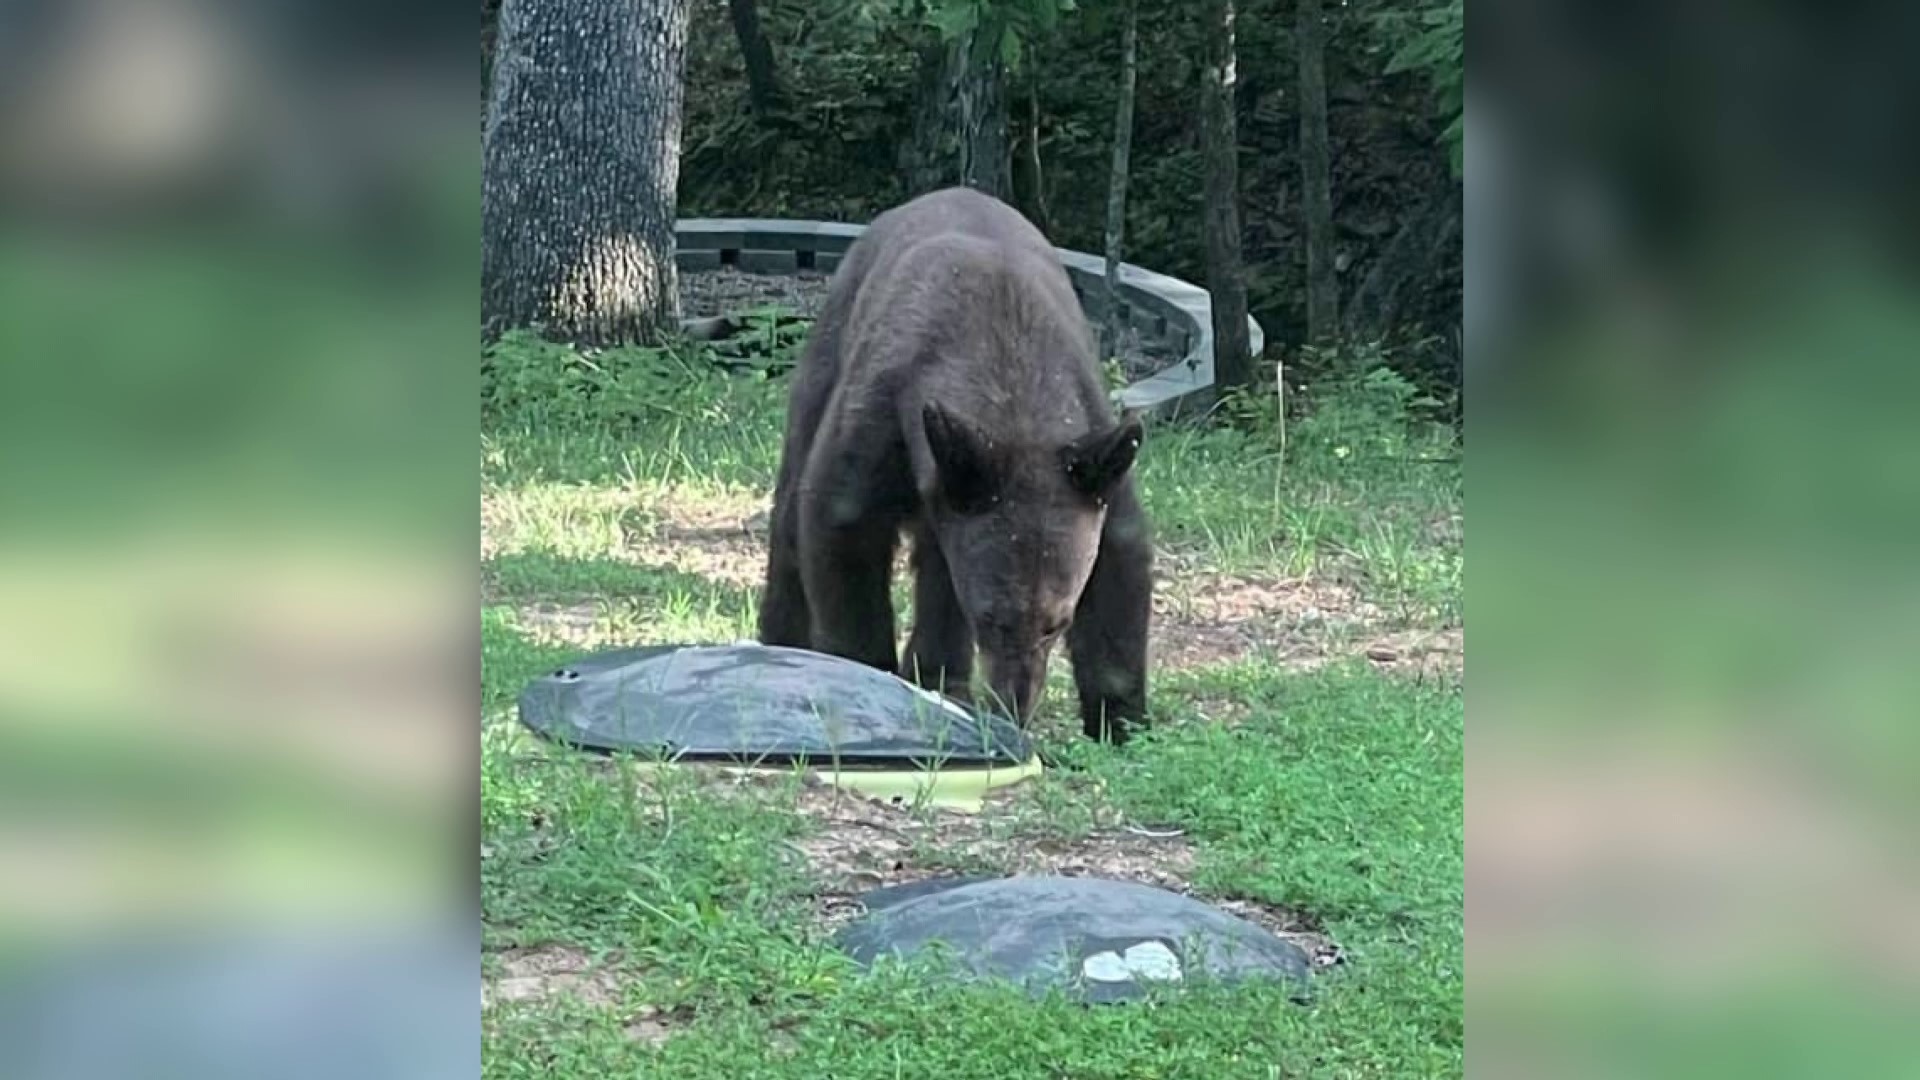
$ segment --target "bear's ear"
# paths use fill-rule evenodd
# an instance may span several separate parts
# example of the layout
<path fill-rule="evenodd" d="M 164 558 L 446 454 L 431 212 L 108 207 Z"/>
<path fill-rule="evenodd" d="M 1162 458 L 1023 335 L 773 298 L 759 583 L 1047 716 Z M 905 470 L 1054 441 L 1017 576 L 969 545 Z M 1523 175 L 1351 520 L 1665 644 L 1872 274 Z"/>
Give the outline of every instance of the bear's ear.
<path fill-rule="evenodd" d="M 1132 466 L 1143 438 L 1143 427 L 1137 414 L 1129 410 L 1113 428 L 1090 433 L 1063 448 L 1062 457 L 1069 481 L 1076 490 L 1103 503 Z"/>
<path fill-rule="evenodd" d="M 923 406 L 923 423 L 935 469 L 938 494 L 952 507 L 963 513 L 975 512 L 992 504 L 998 492 L 999 480 L 991 440 L 969 423 L 954 416 L 930 401 Z"/>

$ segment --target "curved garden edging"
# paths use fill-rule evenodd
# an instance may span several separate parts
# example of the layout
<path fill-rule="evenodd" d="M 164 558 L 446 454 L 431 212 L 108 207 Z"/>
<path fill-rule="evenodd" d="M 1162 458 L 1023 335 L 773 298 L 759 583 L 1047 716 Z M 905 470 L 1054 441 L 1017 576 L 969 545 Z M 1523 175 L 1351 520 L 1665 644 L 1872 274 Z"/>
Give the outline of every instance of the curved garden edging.
<path fill-rule="evenodd" d="M 1120 405 L 1155 414 L 1175 414 L 1188 404 L 1203 404 L 1214 382 L 1214 356 L 1209 293 L 1196 285 L 1130 264 L 1121 263 L 1119 289 L 1129 322 L 1140 334 L 1169 345 L 1182 358 L 1121 389 L 1115 396 Z M 778 219 L 704 219 L 682 219 L 676 223 L 677 263 L 684 270 L 709 270 L 728 265 L 750 273 L 782 274 L 804 269 L 831 271 L 866 226 L 833 222 Z M 1104 259 L 1087 253 L 1056 248 L 1074 288 L 1091 316 L 1103 302 Z M 1248 318 L 1251 351 L 1257 356 L 1263 348 L 1263 332 L 1257 321 Z"/>

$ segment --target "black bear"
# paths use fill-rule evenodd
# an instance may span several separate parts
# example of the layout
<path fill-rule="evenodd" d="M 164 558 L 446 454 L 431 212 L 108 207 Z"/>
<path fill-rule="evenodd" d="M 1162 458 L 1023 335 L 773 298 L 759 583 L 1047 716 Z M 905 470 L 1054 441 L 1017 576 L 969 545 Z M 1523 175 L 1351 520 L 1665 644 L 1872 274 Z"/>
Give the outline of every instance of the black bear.
<path fill-rule="evenodd" d="M 1035 227 L 1008 205 L 970 189 L 947 189 L 922 196 L 880 215 L 844 255 L 793 379 L 772 517 L 768 580 L 760 614 L 761 642 L 832 653 L 891 671 L 964 700 L 978 645 L 989 690 L 1024 725 L 1038 700 L 1052 647 L 1066 635 L 1087 735 L 1118 742 L 1144 720 L 1152 542 L 1130 473 L 1143 433 L 1137 416 L 1115 417 L 1098 369 L 1092 334 L 1055 250 Z M 914 623 L 903 665 L 897 660 L 890 588 L 894 557 L 903 529 L 913 535 Z"/>

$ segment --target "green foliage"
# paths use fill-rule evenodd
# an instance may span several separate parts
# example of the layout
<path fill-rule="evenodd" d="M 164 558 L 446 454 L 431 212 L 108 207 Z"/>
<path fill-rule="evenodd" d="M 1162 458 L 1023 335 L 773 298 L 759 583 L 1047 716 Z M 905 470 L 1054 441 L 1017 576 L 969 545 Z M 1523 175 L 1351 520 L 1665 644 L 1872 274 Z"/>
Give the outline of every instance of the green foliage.
<path fill-rule="evenodd" d="M 923 15 L 926 22 L 941 34 L 943 39 L 954 40 L 963 37 L 987 21 L 990 5 L 979 0 L 949 0 L 949 2 L 929 4 Z"/>
<path fill-rule="evenodd" d="M 934 30 L 943 41 L 956 41 L 982 30 L 992 37 L 992 45 L 1008 68 L 1018 70 L 1031 45 L 1058 27 L 1062 14 L 1075 10 L 1075 0 L 898 0 L 896 12 L 899 17 L 918 20 Z"/>
<path fill-rule="evenodd" d="M 497 425 L 518 421 L 539 426 L 625 427 L 654 411 L 674 412 L 692 403 L 712 397 L 704 383 L 712 377 L 677 347 L 629 347 L 587 352 L 544 339 L 532 332 L 513 332 L 483 351 L 481 389 L 482 420 Z"/>
<path fill-rule="evenodd" d="M 785 110 L 754 116 L 744 108 L 744 70 L 724 4 L 694 5 L 679 209 L 688 216 L 750 214 L 862 222 L 907 197 L 898 153 L 910 140 L 922 77 L 921 56 L 941 37 L 996 18 L 1006 27 L 1006 59 L 1035 70 L 1047 203 L 1057 243 L 1097 251 L 1105 216 L 1106 176 L 1119 35 L 1110 4 L 1079 5 L 1063 0 L 760 0 L 761 15 L 789 95 Z M 1364 280 L 1403 222 L 1401 215 L 1459 176 L 1463 116 L 1464 0 L 1363 0 L 1329 7 L 1328 71 L 1376 71 L 1357 107 L 1336 96 L 1329 116 L 1347 289 Z M 1298 225 L 1288 201 L 1261 197 L 1297 182 L 1296 120 L 1284 89 L 1294 82 L 1290 5 L 1281 0 L 1245 0 L 1239 25 L 1240 119 L 1249 304 L 1273 342 L 1295 341 L 1305 332 Z M 1190 4 L 1148 3 L 1140 13 L 1140 78 L 1127 244 L 1129 260 L 1193 281 L 1204 276 L 1196 193 L 1200 176 L 1193 118 L 1197 31 Z M 1404 267 L 1395 325 L 1369 327 L 1369 334 L 1443 335 L 1459 323 L 1458 268 Z M 1458 367 L 1450 348 L 1427 355 L 1400 349 L 1392 362 L 1426 384 L 1458 386 Z M 493 8 L 482 3 L 483 57 L 492 33 Z"/>
<path fill-rule="evenodd" d="M 771 362 L 744 376 L 727 374 L 718 367 L 713 349 L 691 343 L 585 351 L 544 339 L 531 331 L 514 331 L 482 350 L 481 409 L 483 424 L 493 428 L 584 429 L 630 434 L 662 419 L 724 423 L 730 403 L 742 396 L 767 396 Z M 775 359 L 789 355 L 795 346 L 794 335 L 774 329 L 765 331 Z"/>
<path fill-rule="evenodd" d="M 1232 425 L 1278 443 L 1284 438 L 1293 459 L 1309 466 L 1353 467 L 1419 460 L 1449 453 L 1456 436 L 1445 420 L 1449 404 L 1426 392 L 1396 368 L 1390 351 L 1376 345 L 1321 351 L 1305 358 L 1318 376 L 1304 393 L 1295 393 L 1283 435 L 1281 396 L 1271 379 L 1222 394 L 1217 413 Z"/>
<path fill-rule="evenodd" d="M 1442 421 L 1446 403 L 1429 395 L 1387 363 L 1378 349 L 1360 348 L 1345 352 L 1333 371 L 1314 385 L 1305 412 L 1293 425 L 1289 434 L 1298 455 L 1337 462 L 1406 460 L 1430 453 L 1452 441 L 1452 432 Z"/>
<path fill-rule="evenodd" d="M 1462 167 L 1464 111 L 1464 0 L 1442 0 L 1419 12 L 1391 12 L 1378 17 L 1396 47 L 1384 70 L 1389 74 L 1412 71 L 1425 73 L 1435 93 L 1437 114 L 1445 124 L 1440 140 L 1447 146 L 1454 175 L 1459 177 Z"/>
<path fill-rule="evenodd" d="M 737 313 L 735 317 L 743 324 L 740 331 L 722 341 L 714 343 L 711 348 L 717 359 L 730 369 L 754 371 L 768 376 L 786 372 L 799 360 L 811 324 L 789 308 L 769 305 Z"/>
<path fill-rule="evenodd" d="M 955 29 L 981 14 L 1006 15 L 1038 97 L 1042 167 L 1052 238 L 1064 247 L 1098 252 L 1103 242 L 1120 35 L 1111 4 L 1069 6 L 1051 0 L 990 5 L 971 0 L 848 0 L 823 6 L 791 0 L 762 0 L 762 15 L 792 104 L 782 116 L 755 117 L 742 107 L 746 82 L 724 6 L 697 5 L 691 41 L 680 206 L 687 216 L 766 215 L 862 222 L 908 197 L 900 150 L 914 143 L 914 118 L 925 113 L 923 58 L 937 53 L 941 32 L 926 20 L 931 11 Z M 1380 73 L 1362 83 L 1364 105 L 1336 93 L 1329 116 L 1342 251 L 1350 260 L 1341 282 L 1349 294 L 1370 276 L 1412 209 L 1444 194 L 1452 178 L 1429 82 L 1418 70 L 1390 76 L 1383 69 L 1430 2 L 1392 18 L 1377 15 L 1380 5 L 1329 6 L 1328 71 Z M 1246 264 L 1250 310 L 1277 345 L 1304 335 L 1303 271 L 1297 206 L 1262 194 L 1295 189 L 1298 169 L 1291 6 L 1281 0 L 1246 0 L 1239 25 L 1240 103 Z M 1198 145 L 1194 120 L 1199 32 L 1190 5 L 1164 4 L 1141 7 L 1136 122 L 1126 244 L 1127 260 L 1191 281 L 1204 281 Z M 1459 323 L 1459 277 L 1441 253 L 1438 266 L 1398 265 L 1389 274 L 1394 326 L 1367 327 L 1366 333 L 1437 341 Z M 1427 386 L 1455 385 L 1458 369 L 1447 349 L 1395 351 L 1389 361 Z"/>
<path fill-rule="evenodd" d="M 1462 572 L 1457 506 L 1462 499 L 1458 432 L 1444 420 L 1447 404 L 1424 393 L 1390 364 L 1390 354 L 1373 347 L 1340 350 L 1314 359 L 1324 374 L 1307 387 L 1289 387 L 1285 418 L 1272 380 L 1222 396 L 1209 429 L 1156 432 L 1156 444 L 1177 443 L 1178 464 L 1165 468 L 1151 460 L 1143 471 L 1161 531 L 1174 536 L 1196 530 L 1222 558 L 1236 563 L 1284 560 L 1299 572 L 1337 568 L 1367 582 L 1376 595 L 1408 619 L 1457 618 Z M 1230 470 L 1254 482 L 1224 485 L 1192 482 L 1188 475 Z"/>
<path fill-rule="evenodd" d="M 1460 704 L 1455 689 L 1442 685 L 1400 687 L 1362 667 L 1325 669 L 1306 677 L 1289 677 L 1261 660 L 1221 667 L 1181 680 L 1181 689 L 1236 703 L 1247 712 L 1235 728 L 1195 723 L 1166 725 L 1146 737 L 1146 755 L 1102 756 L 1094 767 L 1112 797 L 1133 808 L 1142 820 L 1177 823 L 1214 842 L 1204 871 L 1231 892 L 1263 898 L 1331 920 L 1391 920 L 1411 915 L 1445 924 L 1459 918 L 1462 823 Z M 1332 764 L 1361 747 L 1370 766 L 1361 774 Z"/>

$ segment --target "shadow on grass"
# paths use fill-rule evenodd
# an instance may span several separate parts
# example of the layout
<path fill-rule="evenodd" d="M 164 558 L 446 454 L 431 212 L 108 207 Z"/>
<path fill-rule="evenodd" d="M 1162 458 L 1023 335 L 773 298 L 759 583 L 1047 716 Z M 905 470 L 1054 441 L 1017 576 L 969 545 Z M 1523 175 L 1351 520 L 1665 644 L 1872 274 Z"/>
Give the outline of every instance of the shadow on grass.
<path fill-rule="evenodd" d="M 562 602 L 599 598 L 671 603 L 691 597 L 749 604 L 757 602 L 758 590 L 723 582 L 671 566 L 651 565 L 604 557 L 582 558 L 535 550 L 501 555 L 482 562 L 483 589 L 493 600 Z"/>
<path fill-rule="evenodd" d="M 526 682 L 546 669 L 591 651 L 640 644 L 729 642 L 753 636 L 758 590 L 723 583 L 673 567 L 651 566 L 604 558 L 571 558 L 543 552 L 523 552 L 487 560 L 482 566 L 484 603 L 482 613 L 483 704 L 488 714 L 511 704 Z"/>
<path fill-rule="evenodd" d="M 505 607 L 486 607 L 481 611 L 482 716 L 493 716 L 513 705 L 521 691 L 538 675 L 561 666 L 580 651 L 570 646 L 542 643 L 523 633 L 516 624 L 512 610 Z"/>

